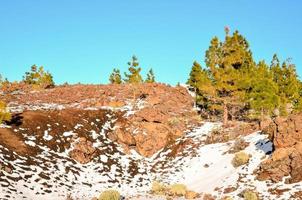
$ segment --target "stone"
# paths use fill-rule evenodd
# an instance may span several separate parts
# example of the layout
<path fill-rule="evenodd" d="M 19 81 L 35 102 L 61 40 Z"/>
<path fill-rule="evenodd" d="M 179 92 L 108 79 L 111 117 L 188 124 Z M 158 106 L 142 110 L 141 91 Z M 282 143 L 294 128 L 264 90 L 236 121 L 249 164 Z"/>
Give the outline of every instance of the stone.
<path fill-rule="evenodd" d="M 286 175 L 291 177 L 286 181 L 289 183 L 294 183 L 302 181 L 302 122 L 302 113 L 292 115 L 287 118 L 283 118 L 279 117 L 274 120 L 269 126 L 267 126 L 264 132 L 270 135 L 273 141 L 275 149 L 273 153 L 271 158 L 261 163 L 258 173 L 258 180 L 266 180 L 268 179 L 274 182 L 278 182 L 282 180 Z"/>
<path fill-rule="evenodd" d="M 82 164 L 85 164 L 91 161 L 95 155 L 96 151 L 96 150 L 93 146 L 92 142 L 88 141 L 86 138 L 82 137 L 78 139 L 80 140 L 74 144 L 74 148 L 69 152 L 70 157 Z"/>

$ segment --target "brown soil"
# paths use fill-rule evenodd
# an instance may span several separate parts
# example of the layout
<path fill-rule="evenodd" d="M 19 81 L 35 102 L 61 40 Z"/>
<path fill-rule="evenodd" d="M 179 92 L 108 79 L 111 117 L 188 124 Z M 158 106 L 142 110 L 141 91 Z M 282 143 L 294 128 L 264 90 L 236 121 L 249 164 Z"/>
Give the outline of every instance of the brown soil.
<path fill-rule="evenodd" d="M 35 152 L 34 150 L 25 144 L 21 137 L 14 132 L 10 129 L 2 128 L 0 128 L 0 144 L 5 147 L 21 155 L 29 155 L 29 154 L 33 155 Z"/>

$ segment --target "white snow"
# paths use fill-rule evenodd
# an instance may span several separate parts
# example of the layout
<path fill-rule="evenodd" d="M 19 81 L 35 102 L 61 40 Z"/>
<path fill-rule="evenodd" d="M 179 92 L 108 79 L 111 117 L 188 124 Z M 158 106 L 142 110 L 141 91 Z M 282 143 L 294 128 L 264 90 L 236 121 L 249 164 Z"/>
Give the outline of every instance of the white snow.
<path fill-rule="evenodd" d="M 30 146 L 36 146 L 36 144 L 32 141 L 25 141 L 25 145 L 26 144 Z"/>
<path fill-rule="evenodd" d="M 121 146 L 106 138 L 106 130 L 111 130 L 115 128 L 110 126 L 114 119 L 112 115 L 108 115 L 108 121 L 103 125 L 103 129 L 99 132 L 92 130 L 87 133 L 94 139 L 93 146 L 99 148 L 101 154 L 92 162 L 83 165 L 70 161 L 68 153 L 73 147 L 73 142 L 70 148 L 60 153 L 54 151 L 47 147 L 34 142 L 37 138 L 28 136 L 25 143 L 31 146 L 35 146 L 41 149 L 42 153 L 32 159 L 40 164 L 38 165 L 29 165 L 30 170 L 21 176 L 29 175 L 33 175 L 26 179 L 22 179 L 16 182 L 10 182 L 29 199 L 42 199 L 49 200 L 54 199 L 65 200 L 68 193 L 75 199 L 89 200 L 93 197 L 98 196 L 101 191 L 105 189 L 112 188 L 119 190 L 123 195 L 129 196 L 142 194 L 146 195 L 150 188 L 152 181 L 158 180 L 168 184 L 177 183 L 185 183 L 189 189 L 202 193 L 210 193 L 216 195 L 218 199 L 226 195 L 220 192 L 225 188 L 234 186 L 238 186 L 237 190 L 228 194 L 226 194 L 234 199 L 239 199 L 238 194 L 245 189 L 251 189 L 255 188 L 261 194 L 264 199 L 289 199 L 290 194 L 294 192 L 302 189 L 302 183 L 290 184 L 287 185 L 281 182 L 278 187 L 291 189 L 278 197 L 269 193 L 268 190 L 274 186 L 267 182 L 261 182 L 255 179 L 253 172 L 263 160 L 269 156 L 265 153 L 272 150 L 272 143 L 267 141 L 267 136 L 257 132 L 242 138 L 250 144 L 244 151 L 252 155 L 249 164 L 238 168 L 234 168 L 231 163 L 234 155 L 227 153 L 234 141 L 226 143 L 208 144 L 204 143 L 206 137 L 214 129 L 219 128 L 220 123 L 205 123 L 200 127 L 190 132 L 186 133 L 183 137 L 176 140 L 176 144 L 188 140 L 193 141 L 197 146 L 186 145 L 182 152 L 174 157 L 169 156 L 172 150 L 171 148 L 164 148 L 150 158 L 141 157 L 134 149 L 130 150 L 130 154 L 124 154 Z M 7 161 L 5 156 L 10 151 L 0 145 L 0 161 L 5 161 L 9 162 L 17 169 L 13 171 L 12 177 L 18 177 L 18 170 L 22 170 L 20 167 L 26 162 L 27 158 L 19 156 L 17 160 Z M 41 189 L 43 181 L 52 185 L 51 192 L 42 194 Z M 8 187 L 0 187 L 0 200 L 9 191 Z M 46 129 L 43 137 L 46 141 L 53 139 Z M 41 173 L 47 173 L 50 180 L 44 180 L 38 175 Z M 62 133 L 65 138 L 74 135 L 72 131 Z M 12 199 L 21 199 L 22 195 L 16 193 Z M 76 170 L 76 174 L 66 169 L 71 169 Z M 237 182 L 239 177 L 243 177 L 241 182 Z M 138 171 L 133 175 L 132 170 Z M 215 188 L 221 188 L 221 190 L 215 190 Z M 29 189 L 33 186 L 33 190 Z"/>
<path fill-rule="evenodd" d="M 69 132 L 64 132 L 63 135 L 64 137 L 68 137 L 73 135 L 75 134 L 71 131 L 67 131 Z"/>
<path fill-rule="evenodd" d="M 47 130 L 44 131 L 43 139 L 48 141 L 52 140 L 53 137 L 50 135 L 49 135 Z"/>

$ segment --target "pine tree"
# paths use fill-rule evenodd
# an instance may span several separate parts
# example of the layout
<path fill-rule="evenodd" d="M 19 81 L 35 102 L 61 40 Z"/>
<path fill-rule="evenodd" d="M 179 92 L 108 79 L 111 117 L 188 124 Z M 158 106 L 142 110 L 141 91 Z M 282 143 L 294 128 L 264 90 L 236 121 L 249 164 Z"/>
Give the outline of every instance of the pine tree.
<path fill-rule="evenodd" d="M 110 76 L 109 80 L 111 84 L 120 84 L 122 83 L 122 79 L 120 74 L 120 70 L 115 68 L 114 67 L 112 74 Z"/>
<path fill-rule="evenodd" d="M 30 72 L 26 72 L 24 78 L 23 76 L 23 80 L 26 84 L 35 85 L 43 88 L 47 88 L 55 86 L 54 85 L 53 77 L 52 76 L 49 72 L 45 72 L 43 66 L 40 66 L 38 69 L 36 65 L 33 65 Z"/>
<path fill-rule="evenodd" d="M 154 83 L 155 81 L 155 76 L 153 71 L 152 68 L 151 68 L 147 74 L 147 77 L 145 81 L 147 83 Z"/>
<path fill-rule="evenodd" d="M 298 78 L 296 70 L 295 65 L 291 63 L 289 59 L 287 61 L 283 62 L 281 66 L 278 58 L 276 54 L 273 57 L 270 68 L 273 74 L 273 78 L 274 82 L 278 85 L 278 96 L 280 96 L 280 100 L 281 102 L 279 108 L 280 113 L 281 115 L 285 115 L 289 114 L 292 110 L 293 109 L 298 107 L 296 106 L 295 106 L 299 100 L 300 96 L 299 92 L 300 88 L 300 82 Z"/>
<path fill-rule="evenodd" d="M 195 95 L 195 103 L 196 105 L 200 103 L 204 105 L 201 106 L 205 107 L 205 104 L 207 100 L 215 95 L 214 90 L 211 79 L 210 79 L 208 71 L 204 69 L 202 69 L 201 65 L 196 61 L 194 61 L 191 70 L 187 84 L 194 89 Z"/>
<path fill-rule="evenodd" d="M 274 82 L 273 75 L 270 69 L 267 64 L 263 61 L 259 62 L 251 75 L 251 87 L 246 94 L 247 100 L 251 108 L 254 112 L 252 114 L 254 119 L 260 116 L 262 120 L 266 116 L 272 116 L 275 109 L 279 107 L 280 103 L 280 98 L 278 95 L 278 86 L 276 82 Z"/>
<path fill-rule="evenodd" d="M 232 36 L 229 35 L 229 31 L 226 31 L 225 41 L 220 42 L 218 38 L 214 37 L 211 41 L 209 49 L 206 52 L 206 58 L 205 62 L 211 74 L 216 92 L 216 100 L 222 103 L 223 107 L 223 121 L 225 125 L 227 124 L 229 112 L 229 107 L 237 104 L 237 105 L 242 103 L 244 95 L 243 87 L 241 79 L 243 73 L 250 71 L 250 67 L 254 65 L 252 54 L 247 41 L 238 31 L 235 31 Z"/>
<path fill-rule="evenodd" d="M 8 110 L 7 111 L 6 104 L 4 102 L 0 101 L 0 125 L 3 121 L 7 121 L 11 119 L 11 115 Z"/>
<path fill-rule="evenodd" d="M 140 76 L 141 68 L 140 69 L 139 64 L 138 60 L 136 56 L 132 56 L 132 59 L 129 63 L 128 61 L 129 69 L 128 67 L 129 73 L 130 74 L 125 73 L 125 77 L 127 77 L 123 80 L 127 83 L 142 83 L 143 81 L 141 74 Z"/>

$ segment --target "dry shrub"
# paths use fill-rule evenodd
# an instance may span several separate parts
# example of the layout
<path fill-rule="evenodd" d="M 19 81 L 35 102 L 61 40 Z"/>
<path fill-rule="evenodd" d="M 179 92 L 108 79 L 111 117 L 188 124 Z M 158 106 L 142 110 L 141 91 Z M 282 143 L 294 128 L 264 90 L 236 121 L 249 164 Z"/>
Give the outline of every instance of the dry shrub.
<path fill-rule="evenodd" d="M 242 151 L 243 152 L 240 152 L 236 153 L 232 161 L 232 163 L 234 167 L 238 167 L 240 166 L 248 163 L 250 158 L 250 155 Z"/>
<path fill-rule="evenodd" d="M 258 196 L 257 192 L 255 192 L 251 190 L 244 190 L 242 195 L 243 195 L 244 200 L 258 200 L 259 199 Z"/>
<path fill-rule="evenodd" d="M 173 196 L 185 196 L 187 189 L 187 187 L 183 184 L 174 184 L 170 186 L 169 189 L 169 193 Z"/>
<path fill-rule="evenodd" d="M 164 184 L 157 181 L 154 181 L 152 184 L 151 193 L 157 195 L 165 195 L 167 188 Z"/>
<path fill-rule="evenodd" d="M 229 153 L 236 153 L 245 149 L 249 144 L 250 143 L 246 142 L 243 138 L 239 138 L 237 139 L 236 139 L 234 144 L 229 151 Z"/>
<path fill-rule="evenodd" d="M 118 191 L 114 190 L 107 190 L 103 192 L 102 191 L 101 195 L 100 195 L 98 200 L 120 200 L 120 195 Z"/>

